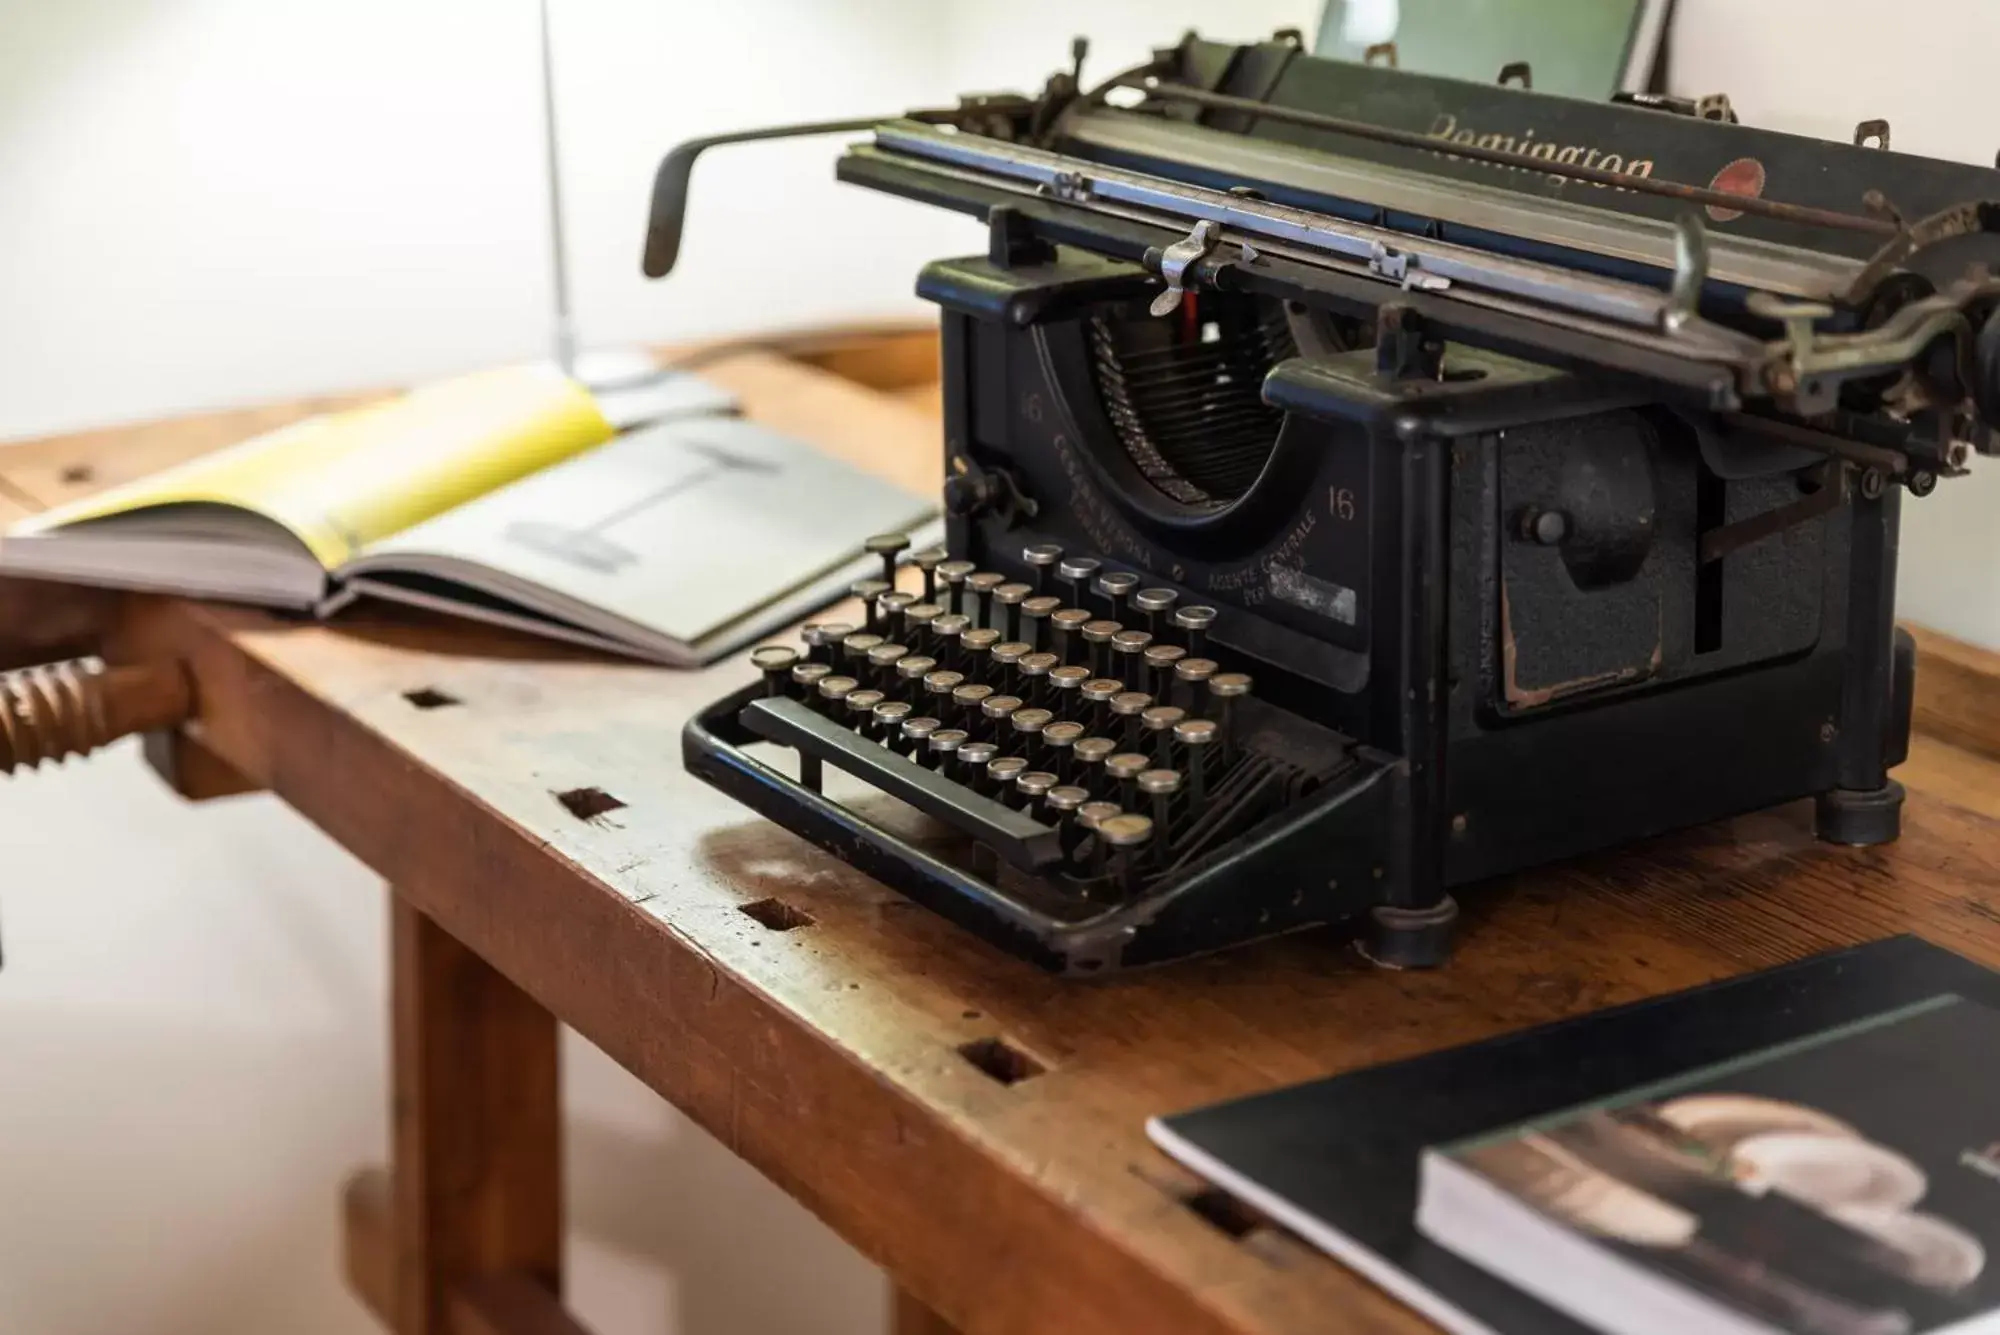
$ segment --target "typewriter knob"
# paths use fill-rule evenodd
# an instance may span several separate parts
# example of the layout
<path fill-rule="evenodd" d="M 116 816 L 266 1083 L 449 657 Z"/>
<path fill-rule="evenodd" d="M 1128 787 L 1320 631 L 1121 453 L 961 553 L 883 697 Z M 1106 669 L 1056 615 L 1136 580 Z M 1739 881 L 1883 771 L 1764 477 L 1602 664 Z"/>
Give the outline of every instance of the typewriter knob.
<path fill-rule="evenodd" d="M 969 467 L 965 472 L 953 471 L 947 478 L 943 490 L 943 503 L 948 514 L 960 519 L 973 519 L 1020 510 L 1032 515 L 1034 509 L 1007 473 L 1000 469 L 984 470 Z"/>
<path fill-rule="evenodd" d="M 1570 521 L 1568 515 L 1561 510 L 1530 507 L 1522 512 L 1519 523 L 1522 537 L 1543 546 L 1558 546 L 1569 537 Z"/>

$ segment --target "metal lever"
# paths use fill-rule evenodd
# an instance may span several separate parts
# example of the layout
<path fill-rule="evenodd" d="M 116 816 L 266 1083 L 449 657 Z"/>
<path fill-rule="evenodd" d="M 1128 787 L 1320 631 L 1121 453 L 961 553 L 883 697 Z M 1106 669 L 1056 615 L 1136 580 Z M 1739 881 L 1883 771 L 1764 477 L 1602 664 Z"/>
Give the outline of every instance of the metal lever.
<path fill-rule="evenodd" d="M 1167 287 L 1151 302 L 1150 313 L 1156 317 L 1166 316 L 1178 308 L 1185 293 L 1184 281 L 1187 269 L 1213 250 L 1219 238 L 1219 226 L 1213 219 L 1203 219 L 1197 223 L 1188 236 L 1166 247 L 1160 256 L 1159 272 Z"/>
<path fill-rule="evenodd" d="M 683 232 L 689 182 L 696 159 L 709 148 L 732 144 L 777 139 L 865 131 L 895 116 L 874 117 L 772 126 L 699 138 L 677 145 L 663 158 L 656 173 L 642 264 L 643 273 L 650 278 L 659 279 L 672 271 L 678 257 Z"/>

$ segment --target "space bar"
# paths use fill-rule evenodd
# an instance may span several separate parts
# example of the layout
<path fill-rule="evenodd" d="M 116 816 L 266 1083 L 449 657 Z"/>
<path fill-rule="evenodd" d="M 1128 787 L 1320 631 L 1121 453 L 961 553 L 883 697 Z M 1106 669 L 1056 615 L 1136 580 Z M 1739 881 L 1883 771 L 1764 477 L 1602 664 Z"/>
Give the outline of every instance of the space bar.
<path fill-rule="evenodd" d="M 962 784 L 929 770 L 788 698 L 767 696 L 744 706 L 739 717 L 745 728 L 766 740 L 793 748 L 866 781 L 993 849 L 1002 859 L 1024 871 L 1035 871 L 1062 858 L 1057 831 Z"/>

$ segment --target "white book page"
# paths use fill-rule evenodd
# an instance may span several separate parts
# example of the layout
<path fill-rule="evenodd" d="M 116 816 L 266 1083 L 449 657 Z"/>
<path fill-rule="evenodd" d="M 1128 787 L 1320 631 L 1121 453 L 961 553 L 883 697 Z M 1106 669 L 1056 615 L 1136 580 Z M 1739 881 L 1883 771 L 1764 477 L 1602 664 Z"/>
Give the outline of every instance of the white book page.
<path fill-rule="evenodd" d="M 825 456 L 803 442 L 735 418 L 675 420 L 633 432 L 371 546 L 342 576 L 410 572 L 458 580 L 612 636 L 628 636 L 630 626 L 689 645 L 851 562 L 870 533 L 914 529 L 933 511 L 932 503 Z"/>

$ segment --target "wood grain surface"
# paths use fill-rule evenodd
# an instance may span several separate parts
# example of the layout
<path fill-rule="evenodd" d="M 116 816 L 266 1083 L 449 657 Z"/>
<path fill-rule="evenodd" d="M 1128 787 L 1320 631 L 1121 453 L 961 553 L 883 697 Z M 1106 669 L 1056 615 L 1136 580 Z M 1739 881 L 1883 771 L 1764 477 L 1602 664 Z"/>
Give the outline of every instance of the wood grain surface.
<path fill-rule="evenodd" d="M 1876 850 L 1837 849 L 1814 842 L 1803 803 L 1495 882 L 1467 894 L 1460 950 L 1446 969 L 1401 974 L 1368 967 L 1336 933 L 1311 934 L 1144 973 L 1084 983 L 1053 979 L 975 940 L 682 773 L 678 733 L 690 713 L 746 678 L 741 660 L 688 674 L 608 661 L 512 635 L 385 610 L 318 627 L 225 607 L 133 598 L 115 627 L 120 654 L 184 656 L 197 677 L 204 743 L 241 775 L 274 791 L 395 884 L 406 902 L 697 1120 L 883 1266 L 918 1305 L 966 1332 L 1417 1331 L 1424 1322 L 1340 1266 L 1273 1228 L 1189 1208 L 1197 1186 L 1147 1145 L 1146 1116 L 1436 1049 L 1905 930 L 2000 966 L 2000 768 L 1944 742 L 1922 738 L 1901 774 L 1912 790 L 1903 840 Z M 935 467 L 935 427 L 905 405 L 854 440 L 882 473 L 914 477 Z M 982 1041 L 1031 1055 L 1041 1073 L 1003 1084 L 961 1054 Z M 458 703 L 419 709 L 409 697 L 428 689 Z M 791 914 L 744 911 L 774 899 Z"/>

